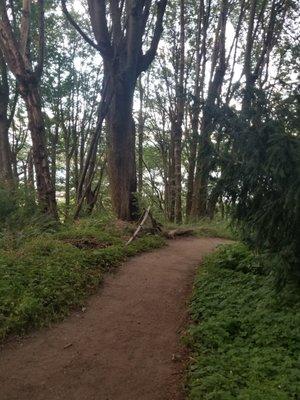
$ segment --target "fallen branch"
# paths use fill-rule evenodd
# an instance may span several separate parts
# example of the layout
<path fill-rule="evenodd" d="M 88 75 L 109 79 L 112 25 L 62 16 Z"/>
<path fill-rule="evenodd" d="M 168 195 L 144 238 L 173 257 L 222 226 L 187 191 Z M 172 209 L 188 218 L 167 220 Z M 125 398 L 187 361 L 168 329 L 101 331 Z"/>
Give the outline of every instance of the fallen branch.
<path fill-rule="evenodd" d="M 163 231 L 163 235 L 169 239 L 174 239 L 175 237 L 182 236 L 192 236 L 195 232 L 195 230 L 191 228 L 178 228 L 176 229 L 175 229 L 167 231 Z"/>
<path fill-rule="evenodd" d="M 138 226 L 136 230 L 132 236 L 128 241 L 126 244 L 126 246 L 130 244 L 136 237 L 140 231 L 143 225 L 147 219 L 149 215 L 150 209 L 150 207 L 149 206 L 145 212 L 145 213 L 141 222 Z"/>

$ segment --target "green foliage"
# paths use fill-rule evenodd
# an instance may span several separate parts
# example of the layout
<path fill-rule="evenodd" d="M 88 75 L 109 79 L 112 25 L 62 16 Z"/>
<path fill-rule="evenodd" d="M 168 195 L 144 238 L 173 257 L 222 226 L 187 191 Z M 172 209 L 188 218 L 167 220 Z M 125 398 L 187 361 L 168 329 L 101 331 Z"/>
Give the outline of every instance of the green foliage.
<path fill-rule="evenodd" d="M 248 248 L 245 244 L 241 243 L 236 243 L 231 245 L 226 246 L 226 245 L 220 247 L 217 254 L 217 257 L 213 256 L 209 257 L 208 256 L 206 261 L 207 265 L 213 264 L 211 265 L 217 266 L 221 268 L 225 268 L 246 273 L 250 272 L 254 274 L 268 275 L 268 268 L 266 268 L 266 256 L 262 254 L 256 254 Z"/>
<path fill-rule="evenodd" d="M 300 300 L 299 292 L 292 286 L 288 286 L 278 295 L 274 290 L 272 283 L 267 275 L 262 274 L 252 267 L 258 257 L 243 245 L 235 244 L 222 247 L 215 253 L 207 257 L 196 278 L 194 293 L 190 307 L 193 323 L 190 327 L 186 340 L 193 352 L 188 377 L 188 399 L 193 400 L 227 400 L 231 399 L 250 400 L 296 400 L 300 392 L 299 354 L 300 346 L 300 316 L 299 312 Z"/>
<path fill-rule="evenodd" d="M 261 249 L 275 255 L 278 259 L 275 264 L 281 266 L 277 270 L 277 281 L 283 286 L 289 278 L 296 278 L 300 280 L 300 248 L 299 244 L 300 232 L 300 142 L 296 127 L 298 119 L 297 110 L 297 95 L 292 93 L 286 100 L 278 99 L 272 105 L 266 99 L 263 93 L 257 90 L 255 98 L 251 109 L 246 111 L 251 123 L 242 114 L 229 119 L 232 131 L 231 139 L 234 150 L 225 164 L 223 179 L 227 194 L 231 200 L 234 220 L 240 229 L 243 239 L 254 248 Z"/>
<path fill-rule="evenodd" d="M 13 201 L 11 199 L 11 195 L 8 190 L 5 189 L 0 186 L 0 223 L 3 223 L 9 215 L 11 215 L 12 212 L 15 211 L 15 205 Z"/>
<path fill-rule="evenodd" d="M 37 235 L 31 235 L 19 233 L 19 240 L 12 241 L 13 245 L 9 247 L 6 240 L 6 247 L 0 250 L 0 340 L 11 334 L 21 334 L 31 329 L 46 325 L 50 322 L 59 320 L 73 308 L 82 304 L 87 295 L 93 291 L 103 279 L 103 273 L 109 269 L 115 267 L 129 256 L 164 245 L 164 240 L 158 236 L 146 236 L 138 239 L 126 248 L 123 231 L 106 222 L 95 220 L 84 220 L 72 225 Z"/>
<path fill-rule="evenodd" d="M 25 189 L 21 186 L 17 188 L 10 188 L 4 187 L 0 185 L 0 221 L 3 227 L 4 225 L 13 228 L 25 224 L 29 218 L 36 214 L 38 210 L 31 196 Z"/>

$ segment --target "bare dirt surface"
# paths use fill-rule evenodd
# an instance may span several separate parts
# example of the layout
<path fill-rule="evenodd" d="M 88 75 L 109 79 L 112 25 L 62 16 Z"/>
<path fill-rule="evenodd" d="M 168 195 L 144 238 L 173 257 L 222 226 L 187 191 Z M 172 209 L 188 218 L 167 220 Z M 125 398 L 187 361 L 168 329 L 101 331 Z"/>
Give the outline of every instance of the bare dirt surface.
<path fill-rule="evenodd" d="M 182 381 L 185 357 L 183 348 L 180 342 L 180 336 L 187 320 L 186 302 L 190 296 L 195 269 L 205 254 L 211 251 L 225 240 L 205 238 L 185 238 L 171 241 L 165 248 L 137 256 L 123 264 L 116 274 L 107 276 L 104 284 L 96 295 L 91 297 L 84 312 L 76 312 L 63 322 L 38 332 L 26 339 L 7 343 L 1 351 L 0 358 L 0 400 L 184 400 L 184 393 Z"/>

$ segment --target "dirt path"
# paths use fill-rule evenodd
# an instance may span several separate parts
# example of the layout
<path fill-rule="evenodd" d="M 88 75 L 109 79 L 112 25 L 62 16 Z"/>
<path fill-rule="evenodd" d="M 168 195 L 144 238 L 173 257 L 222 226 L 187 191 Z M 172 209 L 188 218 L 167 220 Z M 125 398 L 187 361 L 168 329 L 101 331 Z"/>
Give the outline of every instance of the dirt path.
<path fill-rule="evenodd" d="M 169 242 L 168 247 L 138 256 L 125 263 L 116 274 L 108 276 L 99 292 L 90 299 L 85 312 L 75 313 L 63 322 L 19 342 L 6 344 L 0 355 L 0 400 L 160 400 L 180 400 L 184 398 L 182 387 L 182 375 L 183 363 L 177 360 L 183 351 L 179 340 L 181 332 L 186 320 L 186 303 L 191 291 L 195 268 L 203 256 L 224 240 L 217 239 L 198 238 L 187 238 Z M 176 360 L 171 360 L 174 353 Z"/>

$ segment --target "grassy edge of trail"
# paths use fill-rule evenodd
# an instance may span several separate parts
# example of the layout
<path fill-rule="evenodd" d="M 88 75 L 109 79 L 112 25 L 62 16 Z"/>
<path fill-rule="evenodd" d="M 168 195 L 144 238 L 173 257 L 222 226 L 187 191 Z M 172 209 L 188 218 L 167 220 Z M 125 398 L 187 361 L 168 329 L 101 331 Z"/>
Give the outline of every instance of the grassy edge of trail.
<path fill-rule="evenodd" d="M 300 392 L 300 371 L 299 367 L 300 351 L 300 297 L 298 288 L 290 284 L 280 294 L 274 290 L 274 281 L 264 269 L 261 258 L 240 243 L 222 246 L 214 253 L 206 257 L 197 274 L 190 309 L 192 322 L 184 339 L 191 351 L 191 360 L 189 366 L 187 380 L 187 399 L 192 400 L 297 400 Z"/>
<path fill-rule="evenodd" d="M 55 232 L 33 235 L 13 241 L 6 240 L 5 244 L 0 248 L 0 341 L 4 341 L 10 335 L 22 335 L 31 330 L 46 326 L 61 319 L 70 313 L 72 309 L 82 306 L 88 295 L 94 292 L 101 283 L 105 272 L 117 266 L 127 258 L 142 252 L 161 247 L 165 244 L 165 240 L 160 236 L 152 235 L 145 235 L 127 246 L 123 244 L 130 233 L 101 223 L 97 227 L 97 222 L 84 221 L 79 224 L 63 228 Z"/>

